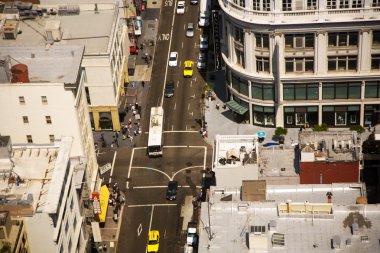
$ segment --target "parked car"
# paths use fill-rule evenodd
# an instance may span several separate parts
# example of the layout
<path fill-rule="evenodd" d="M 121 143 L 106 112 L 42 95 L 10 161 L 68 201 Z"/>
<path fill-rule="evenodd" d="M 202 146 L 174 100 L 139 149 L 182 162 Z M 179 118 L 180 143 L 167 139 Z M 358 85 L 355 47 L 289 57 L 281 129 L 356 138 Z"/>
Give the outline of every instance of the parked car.
<path fill-rule="evenodd" d="M 177 66 L 178 58 L 178 52 L 171 52 L 169 56 L 169 66 Z"/>
<path fill-rule="evenodd" d="M 190 0 L 190 4 L 194 5 L 198 4 L 198 0 Z"/>
<path fill-rule="evenodd" d="M 167 190 L 166 196 L 167 200 L 175 200 L 176 198 L 178 186 L 178 182 L 176 181 L 169 181 L 168 185 Z"/>
<path fill-rule="evenodd" d="M 206 53 L 204 52 L 200 52 L 198 56 L 197 64 L 197 68 L 200 69 L 205 69 L 206 67 Z"/>
<path fill-rule="evenodd" d="M 175 82 L 171 81 L 167 83 L 165 87 L 164 94 L 164 96 L 169 98 L 174 96 L 174 83 Z"/>
<path fill-rule="evenodd" d="M 181 15 L 185 13 L 185 1 L 178 1 L 177 6 L 177 8 L 176 13 Z"/>
<path fill-rule="evenodd" d="M 208 49 L 208 36 L 206 35 L 201 35 L 200 38 L 200 46 L 199 44 L 200 50 L 204 50 Z"/>
<path fill-rule="evenodd" d="M 194 37 L 194 23 L 189 23 L 187 24 L 186 33 L 186 37 Z"/>

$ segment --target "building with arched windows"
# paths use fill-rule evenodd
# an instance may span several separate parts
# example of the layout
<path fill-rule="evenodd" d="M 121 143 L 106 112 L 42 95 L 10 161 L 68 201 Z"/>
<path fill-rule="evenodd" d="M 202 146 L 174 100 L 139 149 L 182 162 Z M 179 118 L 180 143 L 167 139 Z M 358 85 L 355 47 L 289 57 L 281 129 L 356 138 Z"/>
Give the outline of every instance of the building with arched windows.
<path fill-rule="evenodd" d="M 230 99 L 247 108 L 246 117 L 252 125 L 298 127 L 307 123 L 311 125 L 324 123 L 331 127 L 347 127 L 354 125 L 373 126 L 380 123 L 380 0 L 254 0 L 250 1 L 240 0 L 218 0 L 221 10 L 221 53 L 226 69 L 226 85 Z"/>

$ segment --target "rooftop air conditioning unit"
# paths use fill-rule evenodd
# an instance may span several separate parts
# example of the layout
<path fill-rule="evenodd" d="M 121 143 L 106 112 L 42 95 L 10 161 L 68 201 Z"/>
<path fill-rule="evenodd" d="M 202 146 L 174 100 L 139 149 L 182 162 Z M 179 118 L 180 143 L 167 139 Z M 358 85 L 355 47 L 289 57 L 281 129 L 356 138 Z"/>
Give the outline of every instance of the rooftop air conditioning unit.
<path fill-rule="evenodd" d="M 6 20 L 4 25 L 3 28 L 3 39 L 15 39 L 17 38 L 18 28 L 19 22 L 16 20 Z"/>
<path fill-rule="evenodd" d="M 48 42 L 60 41 L 62 37 L 62 35 L 60 27 L 60 21 L 58 20 L 46 20 L 45 27 L 45 32 L 46 38 Z"/>

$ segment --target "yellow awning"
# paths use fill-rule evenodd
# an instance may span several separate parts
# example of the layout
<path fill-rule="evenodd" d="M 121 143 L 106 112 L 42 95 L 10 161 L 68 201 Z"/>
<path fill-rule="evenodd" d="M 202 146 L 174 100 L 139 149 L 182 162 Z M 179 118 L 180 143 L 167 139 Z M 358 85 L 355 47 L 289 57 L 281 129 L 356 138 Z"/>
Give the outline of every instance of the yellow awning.
<path fill-rule="evenodd" d="M 106 219 L 107 209 L 108 208 L 109 196 L 110 194 L 107 186 L 105 185 L 103 185 L 100 190 L 99 200 L 100 204 L 101 212 L 98 217 L 99 217 L 99 221 L 100 223 L 104 223 Z"/>

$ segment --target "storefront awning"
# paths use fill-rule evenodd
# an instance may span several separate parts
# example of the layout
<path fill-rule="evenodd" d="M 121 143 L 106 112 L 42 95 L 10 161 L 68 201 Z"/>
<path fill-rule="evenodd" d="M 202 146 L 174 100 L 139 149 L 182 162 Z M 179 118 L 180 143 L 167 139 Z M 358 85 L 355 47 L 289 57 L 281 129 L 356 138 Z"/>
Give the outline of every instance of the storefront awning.
<path fill-rule="evenodd" d="M 226 103 L 226 106 L 233 111 L 240 115 L 244 115 L 248 110 L 246 107 L 239 105 L 236 101 L 232 100 Z"/>
<path fill-rule="evenodd" d="M 103 185 L 100 190 L 100 192 L 99 199 L 101 212 L 98 217 L 99 217 L 99 221 L 100 223 L 104 223 L 106 219 L 107 210 L 108 206 L 109 196 L 110 194 L 107 186 L 105 185 Z"/>

